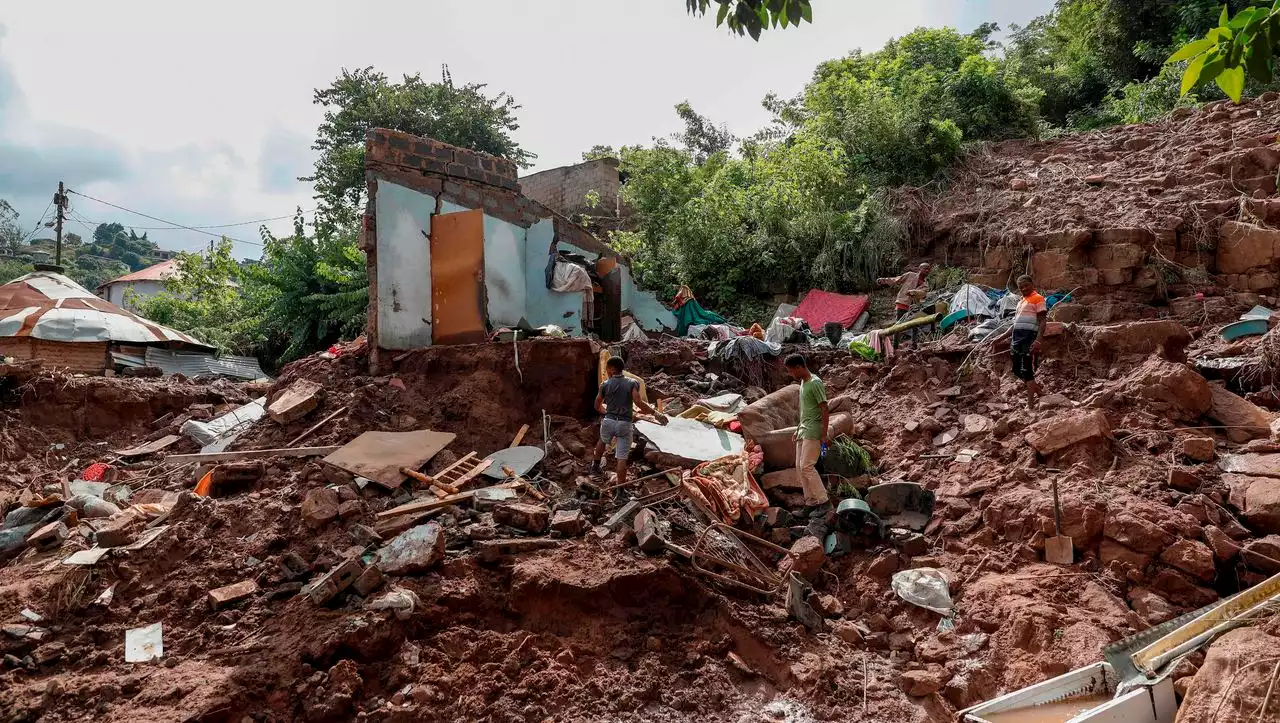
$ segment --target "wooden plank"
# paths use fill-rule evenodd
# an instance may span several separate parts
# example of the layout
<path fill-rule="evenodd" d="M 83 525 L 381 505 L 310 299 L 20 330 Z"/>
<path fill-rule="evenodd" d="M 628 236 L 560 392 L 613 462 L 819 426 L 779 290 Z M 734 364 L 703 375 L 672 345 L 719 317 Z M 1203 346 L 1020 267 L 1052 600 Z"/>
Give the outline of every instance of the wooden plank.
<path fill-rule="evenodd" d="M 429 511 L 437 508 L 446 506 L 472 498 L 476 490 L 472 490 L 440 498 L 426 499 L 419 499 L 376 514 L 377 519 L 385 519 L 402 515 Z"/>
<path fill-rule="evenodd" d="M 405 480 L 400 468 L 418 469 L 453 441 L 457 435 L 429 430 L 419 430 L 410 432 L 366 432 L 326 457 L 324 462 L 370 480 L 389 489 L 398 488 Z"/>
<path fill-rule="evenodd" d="M 500 484 L 474 490 L 465 491 L 439 499 L 427 498 L 420 498 L 413 501 L 376 514 L 377 518 L 381 520 L 406 515 L 425 512 L 450 505 L 470 499 L 481 489 L 518 489 L 524 486 L 523 483 L 504 482 Z"/>
<path fill-rule="evenodd" d="M 123 458 L 139 457 L 152 454 L 163 450 L 175 443 L 181 438 L 177 435 L 167 435 L 156 440 L 140 445 L 126 449 L 113 452 Z"/>
<path fill-rule="evenodd" d="M 508 448 L 512 448 L 520 445 L 524 437 L 529 430 L 530 426 L 526 423 L 521 426 Z"/>
<path fill-rule="evenodd" d="M 478 461 L 474 467 L 457 480 L 450 480 L 454 487 L 460 488 L 482 473 L 486 469 L 490 466 L 491 461 L 486 459 Z"/>
<path fill-rule="evenodd" d="M 286 446 L 291 447 L 299 443 L 308 437 L 327 423 L 339 415 L 347 411 L 347 407 L 344 406 L 326 417 L 293 439 L 288 442 Z"/>
<path fill-rule="evenodd" d="M 250 450 L 201 454 L 169 455 L 164 458 L 163 464 L 182 464 L 212 462 L 220 462 L 273 457 L 301 457 L 330 455 L 340 450 L 340 446 L 326 446 L 324 447 L 309 447 Z"/>

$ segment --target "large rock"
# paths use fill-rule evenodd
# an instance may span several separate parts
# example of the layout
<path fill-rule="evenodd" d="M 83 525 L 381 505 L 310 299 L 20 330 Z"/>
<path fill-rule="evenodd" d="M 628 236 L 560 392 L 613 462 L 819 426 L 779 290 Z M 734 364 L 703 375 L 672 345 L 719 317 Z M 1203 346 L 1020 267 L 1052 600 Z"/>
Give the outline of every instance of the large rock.
<path fill-rule="evenodd" d="M 1183 438 L 1178 442 L 1178 453 L 1184 457 L 1195 461 L 1204 462 L 1213 461 L 1215 454 L 1215 441 L 1210 437 L 1199 436 Z"/>
<path fill-rule="evenodd" d="M 1208 545 L 1213 551 L 1216 559 L 1220 561 L 1228 561 L 1240 553 L 1241 547 L 1221 530 L 1217 526 L 1209 525 L 1204 528 L 1204 537 Z"/>
<path fill-rule="evenodd" d="M 340 499 L 337 492 L 329 486 L 310 490 L 301 505 L 301 514 L 304 521 L 309 527 L 316 529 L 339 517 Z"/>
<path fill-rule="evenodd" d="M 1268 229 L 1251 224 L 1234 221 L 1228 221 L 1222 224 L 1216 252 L 1217 271 L 1222 274 L 1239 274 L 1254 268 L 1269 265 L 1280 253 L 1280 230 Z"/>
<path fill-rule="evenodd" d="M 1109 565 L 1113 562 L 1118 561 L 1140 573 L 1150 564 L 1153 556 L 1135 551 L 1111 539 L 1105 539 L 1100 543 L 1099 556 L 1103 565 Z"/>
<path fill-rule="evenodd" d="M 1123 387 L 1127 394 L 1150 402 L 1156 412 L 1163 413 L 1187 421 L 1194 420 L 1209 411 L 1213 402 L 1213 394 L 1208 383 L 1203 376 L 1184 363 L 1169 361 L 1153 355 L 1126 377 Z"/>
<path fill-rule="evenodd" d="M 1253 439 L 1270 437 L 1271 415 L 1256 405 L 1227 390 L 1220 383 L 1210 385 L 1212 397 L 1212 405 L 1207 411 L 1209 417 L 1225 427 L 1225 434 L 1234 442 L 1243 443 Z"/>
<path fill-rule="evenodd" d="M 1266 633 L 1256 627 L 1245 627 L 1228 632 L 1209 646 L 1205 660 L 1193 678 L 1178 712 L 1176 723 L 1220 723 L 1226 721 L 1280 720 L 1280 701 L 1273 689 L 1274 664 L 1258 662 L 1274 659 L 1276 650 L 1280 647 L 1280 638 Z M 1271 697 L 1268 711 L 1260 710 L 1269 693 Z"/>
<path fill-rule="evenodd" d="M 1223 475 L 1222 481 L 1228 485 L 1230 490 L 1229 502 L 1239 511 L 1252 528 L 1264 534 L 1280 534 L 1280 479 L 1232 474 Z"/>
<path fill-rule="evenodd" d="M 1218 599 L 1218 595 L 1214 590 L 1197 585 L 1183 573 L 1166 567 L 1155 574 L 1151 582 L 1151 587 L 1174 604 L 1183 607 L 1198 608 L 1213 603 Z"/>
<path fill-rule="evenodd" d="M 1177 608 L 1155 592 L 1147 588 L 1135 587 L 1130 590 L 1128 597 L 1134 610 L 1151 625 L 1157 625 L 1175 617 L 1178 613 Z"/>
<path fill-rule="evenodd" d="M 1173 320 L 1150 320 L 1129 322 L 1099 327 L 1086 327 L 1079 331 L 1088 344 L 1093 355 L 1103 361 L 1113 361 L 1119 358 L 1137 355 L 1146 356 L 1158 350 L 1165 359 L 1182 359 L 1187 345 L 1191 342 L 1191 336 L 1185 326 Z"/>
<path fill-rule="evenodd" d="M 1159 552 L 1172 542 L 1172 535 L 1154 523 L 1125 511 L 1114 511 L 1109 514 L 1104 526 L 1104 536 L 1140 553 L 1154 554 Z"/>
<path fill-rule="evenodd" d="M 825 561 L 825 552 L 822 541 L 813 536 L 805 536 L 796 541 L 792 546 L 791 552 L 797 557 L 791 571 L 796 572 L 809 581 L 815 581 Z"/>
<path fill-rule="evenodd" d="M 1159 557 L 1162 561 L 1188 573 L 1204 581 L 1209 581 L 1213 579 L 1216 573 L 1214 554 L 1210 548 L 1201 542 L 1184 539 L 1180 539 L 1164 550 Z"/>
<path fill-rule="evenodd" d="M 904 692 L 913 697 L 920 697 L 930 695 L 940 691 L 950 678 L 951 674 L 946 669 L 939 665 L 931 664 L 927 669 L 904 671 L 900 677 L 900 686 Z"/>
<path fill-rule="evenodd" d="M 1250 568 L 1269 574 L 1280 573 L 1280 535 L 1266 535 L 1268 536 L 1252 540 L 1246 543 L 1241 551 L 1241 560 Z"/>
<path fill-rule="evenodd" d="M 404 575 L 425 572 L 440 562 L 445 556 L 445 536 L 442 528 L 437 522 L 429 522 L 423 525 L 411 528 L 402 533 L 377 552 L 377 565 L 384 574 L 393 575 Z"/>
<path fill-rule="evenodd" d="M 1024 437 L 1027 443 L 1041 455 L 1048 455 L 1078 443 L 1088 440 L 1102 440 L 1111 438 L 1111 427 L 1104 413 L 1098 410 L 1049 417 L 1031 426 Z"/>

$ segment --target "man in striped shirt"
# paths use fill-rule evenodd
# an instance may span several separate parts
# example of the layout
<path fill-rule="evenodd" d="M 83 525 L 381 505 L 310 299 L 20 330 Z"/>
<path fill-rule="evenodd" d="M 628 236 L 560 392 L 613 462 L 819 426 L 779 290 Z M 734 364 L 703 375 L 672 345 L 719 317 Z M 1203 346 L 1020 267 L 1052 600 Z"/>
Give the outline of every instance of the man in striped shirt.
<path fill-rule="evenodd" d="M 1026 383 L 1029 404 L 1034 404 L 1040 390 L 1039 384 L 1034 380 L 1035 368 L 1040 349 L 1040 340 L 1044 335 L 1047 322 L 1047 307 L 1045 298 L 1035 289 L 1032 278 L 1026 274 L 1018 278 L 1018 288 L 1022 298 L 1018 304 L 1011 333 L 1011 353 L 1013 364 L 1013 374 Z"/>

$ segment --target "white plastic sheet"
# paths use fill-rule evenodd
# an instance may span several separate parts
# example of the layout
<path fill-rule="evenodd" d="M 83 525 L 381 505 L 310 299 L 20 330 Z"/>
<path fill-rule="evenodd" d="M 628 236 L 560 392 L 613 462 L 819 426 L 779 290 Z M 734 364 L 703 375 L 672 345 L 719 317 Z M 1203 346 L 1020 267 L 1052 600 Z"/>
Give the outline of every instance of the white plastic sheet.
<path fill-rule="evenodd" d="M 949 305 L 949 312 L 968 310 L 971 316 L 995 316 L 994 304 L 981 287 L 965 283 L 953 296 Z"/>
<path fill-rule="evenodd" d="M 946 578 L 941 571 L 934 568 L 916 568 L 895 573 L 892 578 L 891 586 L 894 592 L 905 601 L 945 616 L 951 616 L 952 603 Z"/>
<path fill-rule="evenodd" d="M 256 421 L 265 415 L 265 397 L 262 397 L 207 422 L 189 420 L 180 427 L 180 434 L 188 437 L 200 444 L 206 446 L 228 437 L 238 430 Z"/>
<path fill-rule="evenodd" d="M 146 662 L 161 659 L 163 655 L 163 624 L 158 622 L 147 626 L 126 630 L 125 637 L 125 661 L 132 663 Z"/>

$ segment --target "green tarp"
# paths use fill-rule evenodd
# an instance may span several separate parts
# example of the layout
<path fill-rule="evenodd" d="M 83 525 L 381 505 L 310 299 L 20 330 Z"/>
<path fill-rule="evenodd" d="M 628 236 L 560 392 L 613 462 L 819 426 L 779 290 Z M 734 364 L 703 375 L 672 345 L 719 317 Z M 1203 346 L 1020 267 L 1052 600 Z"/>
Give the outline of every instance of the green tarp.
<path fill-rule="evenodd" d="M 727 324 L 726 320 L 719 315 L 704 308 L 694 299 L 690 299 L 673 312 L 677 321 L 676 336 L 684 337 L 690 325 L 698 325 Z"/>

